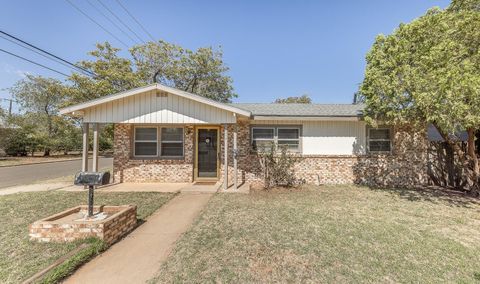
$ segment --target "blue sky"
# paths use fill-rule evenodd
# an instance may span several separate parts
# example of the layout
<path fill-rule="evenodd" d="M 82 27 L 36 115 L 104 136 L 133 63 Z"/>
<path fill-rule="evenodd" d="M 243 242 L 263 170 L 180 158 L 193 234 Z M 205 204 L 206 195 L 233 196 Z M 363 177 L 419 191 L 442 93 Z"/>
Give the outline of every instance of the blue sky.
<path fill-rule="evenodd" d="M 222 46 L 226 64 L 230 67 L 238 102 L 270 102 L 279 97 L 296 96 L 308 93 L 316 103 L 350 103 L 362 79 L 365 66 L 365 55 L 378 33 L 390 34 L 400 22 L 407 22 L 425 13 L 428 8 L 435 6 L 446 7 L 450 2 L 446 0 L 399 0 L 289 1 L 168 1 L 120 0 L 154 37 L 194 49 L 204 46 Z M 74 62 L 87 58 L 86 53 L 94 48 L 96 42 L 110 41 L 113 45 L 125 49 L 121 44 L 86 18 L 63 0 L 17 1 L 2 1 L 0 12 L 0 25 L 1 29 Z M 1 53 L 0 58 L 0 90 L 11 86 L 26 73 L 55 77 L 60 79 L 64 77 Z M 106 20 L 85 1 L 70 0 L 130 46 L 134 43 Z M 0 38 L 0 48 L 13 52 L 68 73 L 68 69 L 10 43 Z M 148 37 L 135 22 L 131 20 L 114 0 L 101 0 L 143 38 Z M 0 91 L 0 99 L 9 97 L 8 91 Z M 100 9 L 103 9 L 96 0 L 89 0 Z M 4 108 L 7 102 L 1 101 Z"/>

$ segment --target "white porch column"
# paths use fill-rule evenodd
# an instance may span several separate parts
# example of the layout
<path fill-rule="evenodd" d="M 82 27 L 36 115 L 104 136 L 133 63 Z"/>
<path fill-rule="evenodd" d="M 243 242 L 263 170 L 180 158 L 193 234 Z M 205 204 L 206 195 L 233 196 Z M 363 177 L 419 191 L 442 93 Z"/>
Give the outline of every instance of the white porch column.
<path fill-rule="evenodd" d="M 89 123 L 83 123 L 82 144 L 82 172 L 84 172 L 88 171 L 88 159 L 89 139 Z"/>
<path fill-rule="evenodd" d="M 228 133 L 227 124 L 224 124 L 224 182 L 223 186 L 224 190 L 227 190 L 228 186 Z"/>
<path fill-rule="evenodd" d="M 237 125 L 233 126 L 235 127 L 233 135 L 233 148 L 234 156 L 233 154 L 234 172 L 234 190 L 237 190 L 237 158 L 238 154 L 237 145 Z"/>
<path fill-rule="evenodd" d="M 99 170 L 98 167 L 98 150 L 99 142 L 98 137 L 99 127 L 99 123 L 94 123 L 93 126 L 93 153 L 92 170 L 93 172 L 97 172 Z"/>

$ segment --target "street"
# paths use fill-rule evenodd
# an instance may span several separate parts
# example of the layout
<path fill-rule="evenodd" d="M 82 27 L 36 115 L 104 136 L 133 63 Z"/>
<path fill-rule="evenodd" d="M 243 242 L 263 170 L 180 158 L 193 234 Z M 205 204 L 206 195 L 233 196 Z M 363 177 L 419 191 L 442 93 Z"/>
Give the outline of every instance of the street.
<path fill-rule="evenodd" d="M 73 160 L 71 161 L 63 161 L 48 163 L 6 167 L 0 167 L 0 189 L 12 186 L 27 184 L 38 181 L 62 177 L 74 174 L 81 170 L 81 160 Z M 99 169 L 108 168 L 106 167 L 112 168 L 113 158 L 107 158 L 99 157 Z M 92 160 L 89 160 L 89 170 L 92 166 Z"/>

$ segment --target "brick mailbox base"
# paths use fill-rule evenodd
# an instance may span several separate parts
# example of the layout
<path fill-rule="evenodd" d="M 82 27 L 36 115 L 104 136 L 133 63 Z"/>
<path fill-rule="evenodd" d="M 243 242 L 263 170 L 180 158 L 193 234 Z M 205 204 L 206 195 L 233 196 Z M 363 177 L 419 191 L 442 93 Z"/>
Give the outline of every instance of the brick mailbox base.
<path fill-rule="evenodd" d="M 72 208 L 35 222 L 29 226 L 29 232 L 30 240 L 42 242 L 67 242 L 90 237 L 96 237 L 103 240 L 110 245 L 135 228 L 137 224 L 136 213 L 136 205 L 114 206 L 94 206 L 94 214 L 101 213 L 107 216 L 104 219 L 91 221 L 83 220 L 82 217 L 88 210 L 86 205 Z"/>

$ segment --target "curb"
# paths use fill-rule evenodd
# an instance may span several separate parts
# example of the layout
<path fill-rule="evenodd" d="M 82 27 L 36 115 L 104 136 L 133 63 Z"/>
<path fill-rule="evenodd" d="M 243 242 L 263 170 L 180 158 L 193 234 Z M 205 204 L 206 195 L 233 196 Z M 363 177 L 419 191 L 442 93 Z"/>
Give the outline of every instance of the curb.
<path fill-rule="evenodd" d="M 35 162 L 26 164 L 22 164 L 4 165 L 0 165 L 0 168 L 12 167 L 23 166 L 34 165 L 51 163 L 64 162 L 69 161 L 82 160 L 81 156 L 77 158 L 74 158 L 62 160 L 53 161 Z M 99 156 L 99 158 L 112 158 L 112 156 Z M 92 157 L 89 156 L 89 161 Z"/>
<path fill-rule="evenodd" d="M 69 159 L 54 161 L 49 161 L 39 162 L 35 162 L 26 164 L 22 164 L 4 165 L 0 165 L 0 168 L 14 167 L 21 166 L 35 165 L 42 164 L 53 163 L 62 162 L 71 161 L 80 160 L 83 158 L 71 158 L 73 159 Z"/>

